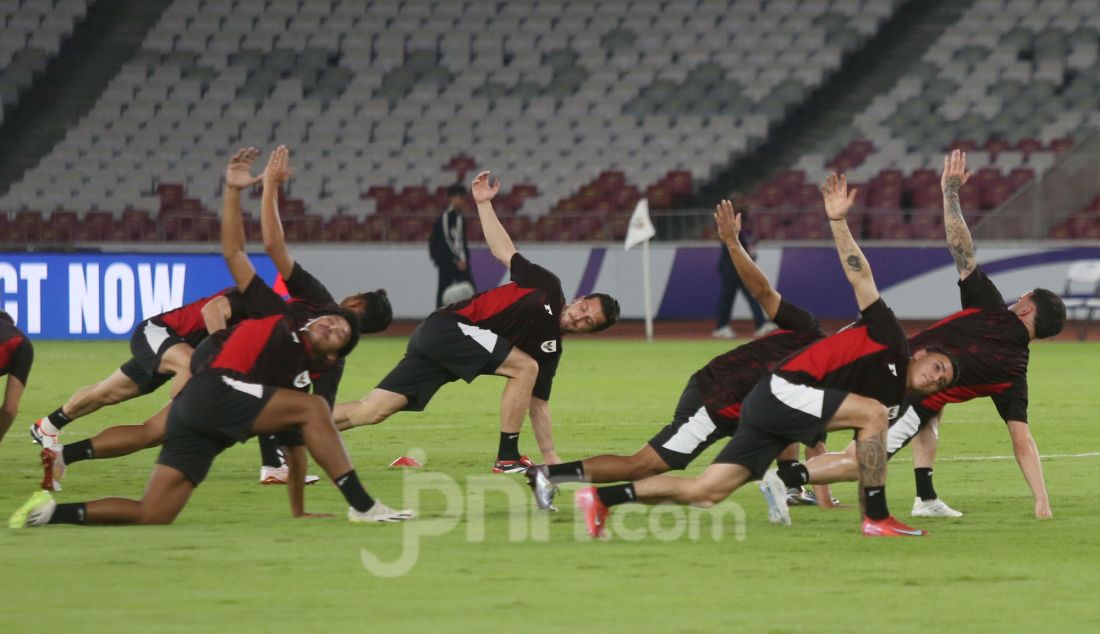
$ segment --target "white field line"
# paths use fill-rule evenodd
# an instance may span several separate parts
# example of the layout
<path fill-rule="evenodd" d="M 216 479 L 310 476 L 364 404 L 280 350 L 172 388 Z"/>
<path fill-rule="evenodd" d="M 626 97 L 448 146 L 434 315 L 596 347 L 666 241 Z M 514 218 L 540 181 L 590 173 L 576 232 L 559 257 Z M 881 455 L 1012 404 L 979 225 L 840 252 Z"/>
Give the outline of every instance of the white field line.
<path fill-rule="evenodd" d="M 998 455 L 996 456 L 967 456 L 945 457 L 937 457 L 936 462 L 965 462 L 1015 460 L 1015 457 L 1011 455 Z M 1089 453 L 1071 454 L 1040 454 L 1041 460 L 1060 459 L 1071 459 L 1100 457 L 1100 452 L 1087 452 Z M 911 457 L 904 460 L 911 462 Z"/>

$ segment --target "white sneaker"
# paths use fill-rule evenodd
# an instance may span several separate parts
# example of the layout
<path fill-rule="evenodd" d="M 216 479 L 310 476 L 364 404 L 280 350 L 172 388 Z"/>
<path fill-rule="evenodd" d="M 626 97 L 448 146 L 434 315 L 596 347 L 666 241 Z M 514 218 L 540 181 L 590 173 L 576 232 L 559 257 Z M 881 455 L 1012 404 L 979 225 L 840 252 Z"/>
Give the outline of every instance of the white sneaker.
<path fill-rule="evenodd" d="M 348 521 L 355 523 L 392 523 L 401 522 L 415 517 L 415 512 L 411 510 L 395 510 L 390 508 L 377 500 L 374 505 L 365 512 L 359 512 L 349 506 L 347 517 Z"/>
<path fill-rule="evenodd" d="M 48 418 L 44 418 L 37 420 L 30 426 L 29 431 L 31 437 L 33 441 L 45 448 L 49 448 L 60 444 L 58 439 L 61 432 L 57 429 L 49 422 Z"/>
<path fill-rule="evenodd" d="M 911 513 L 912 517 L 962 517 L 963 513 L 951 508 L 940 499 L 924 500 L 916 496 Z"/>
<path fill-rule="evenodd" d="M 774 322 L 767 321 L 754 331 L 754 337 L 762 337 L 778 329 L 778 327 Z"/>
<path fill-rule="evenodd" d="M 767 472 L 759 484 L 760 489 L 768 506 L 768 515 L 770 523 L 777 524 L 791 525 L 791 519 L 787 502 L 787 487 L 779 477 L 775 469 Z"/>
<path fill-rule="evenodd" d="M 58 444 L 54 446 L 43 448 L 41 456 L 44 466 L 48 466 L 51 472 L 51 487 L 53 491 L 58 492 L 62 490 L 61 480 L 65 474 L 66 466 L 63 456 L 62 445 Z"/>
<path fill-rule="evenodd" d="M 51 494 L 46 491 L 37 491 L 9 518 L 9 528 L 15 529 L 34 526 L 46 525 L 52 517 L 57 505 Z"/>
<path fill-rule="evenodd" d="M 261 466 L 260 483 L 263 485 L 286 485 L 288 480 L 288 467 L 286 465 L 279 467 Z M 319 481 L 320 477 L 313 475 L 307 475 L 305 478 L 305 485 L 311 485 Z"/>
<path fill-rule="evenodd" d="M 729 325 L 717 329 L 712 332 L 711 336 L 715 338 L 726 339 L 732 339 L 736 338 L 736 333 Z"/>

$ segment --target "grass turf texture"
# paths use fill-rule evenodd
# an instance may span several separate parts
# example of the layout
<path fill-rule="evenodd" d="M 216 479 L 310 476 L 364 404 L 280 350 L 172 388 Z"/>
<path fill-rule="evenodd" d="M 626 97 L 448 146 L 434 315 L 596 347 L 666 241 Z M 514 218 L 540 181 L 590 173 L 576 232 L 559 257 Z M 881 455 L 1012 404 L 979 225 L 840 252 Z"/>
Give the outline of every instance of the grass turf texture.
<path fill-rule="evenodd" d="M 349 525 L 342 517 L 346 508 L 336 489 L 325 481 L 307 489 L 307 510 L 339 514 L 335 520 L 291 520 L 283 488 L 258 486 L 258 452 L 254 441 L 224 452 L 175 525 L 167 527 L 52 527 L 0 533 L 0 621 L 3 631 L 313 631 L 336 626 L 352 631 L 389 629 L 470 632 L 499 628 L 688 632 L 728 630 L 760 632 L 1098 631 L 1100 620 L 1094 601 L 1096 561 L 1100 560 L 1093 484 L 1100 475 L 1100 457 L 1053 457 L 1043 461 L 1055 519 L 1040 523 L 995 409 L 987 399 L 946 410 L 935 482 L 943 499 L 966 513 L 964 519 L 913 521 L 933 533 L 925 539 L 865 539 L 858 536 L 858 511 L 793 508 L 793 527 L 772 527 L 754 485 L 733 494 L 746 513 L 744 540 L 736 540 L 730 518 L 724 538 L 662 540 L 659 534 L 599 543 L 575 538 L 570 487 L 557 499 L 563 511 L 551 517 L 548 541 L 509 541 L 509 513 L 523 513 L 531 498 L 511 503 L 500 493 L 486 493 L 483 541 L 469 541 L 467 515 L 446 514 L 442 495 L 427 493 L 418 508 L 422 528 L 458 526 L 441 536 L 422 538 L 416 565 L 404 576 L 383 579 L 363 569 L 361 547 L 388 561 L 401 555 L 404 526 Z M 633 342 L 569 339 L 552 398 L 558 454 L 567 461 L 605 452 L 632 453 L 667 422 L 689 375 L 729 344 L 709 341 Z M 416 446 L 427 454 L 427 469 L 466 482 L 466 476 L 484 477 L 495 457 L 501 378 L 446 386 L 423 414 L 399 414 L 380 426 L 354 430 L 343 435 L 362 479 L 373 494 L 396 508 L 402 504 L 402 473 L 384 467 Z M 107 376 L 128 354 L 124 343 L 40 343 L 20 417 L 0 446 L 0 509 L 6 518 L 33 490 L 42 475 L 25 427 L 64 401 L 74 389 Z M 1100 345 L 1039 342 L 1031 352 L 1031 419 L 1040 453 L 1052 456 L 1100 452 L 1094 420 Z M 125 458 L 77 464 L 66 475 L 59 501 L 140 495 L 157 450 Z M 340 400 L 356 399 L 369 390 L 404 352 L 404 338 L 369 338 L 349 362 Z M 165 391 L 101 411 L 67 428 L 64 441 L 83 438 L 110 424 L 139 422 L 167 399 Z M 909 450 L 891 462 L 888 495 L 893 514 L 908 521 L 914 491 Z M 855 485 L 837 485 L 833 492 L 847 504 L 855 503 Z M 520 448 L 538 457 L 529 427 Z M 712 447 L 688 473 L 701 471 L 717 451 Z M 630 528 L 645 527 L 646 515 L 626 521 Z M 848 440 L 838 433 L 829 446 L 839 450 Z"/>

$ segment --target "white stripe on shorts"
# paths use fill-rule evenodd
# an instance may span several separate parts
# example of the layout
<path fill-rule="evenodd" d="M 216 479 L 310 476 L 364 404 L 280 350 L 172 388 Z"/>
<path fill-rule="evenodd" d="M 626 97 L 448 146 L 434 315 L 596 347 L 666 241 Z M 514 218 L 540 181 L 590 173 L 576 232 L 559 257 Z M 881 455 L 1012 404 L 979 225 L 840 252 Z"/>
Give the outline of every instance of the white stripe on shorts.
<path fill-rule="evenodd" d="M 689 455 L 717 429 L 703 406 L 698 411 L 689 418 L 687 422 L 678 429 L 672 438 L 662 445 L 663 448 L 679 453 Z"/>
<path fill-rule="evenodd" d="M 824 392 L 822 389 L 790 383 L 777 375 L 772 375 L 770 387 L 774 396 L 787 406 L 818 418 L 822 417 Z"/>
<path fill-rule="evenodd" d="M 497 343 L 498 335 L 490 331 L 473 326 L 461 323 L 457 323 L 460 330 L 466 335 L 470 337 L 481 346 L 491 353 Z"/>
<path fill-rule="evenodd" d="M 890 454 L 897 452 L 912 438 L 918 433 L 920 426 L 920 419 L 913 407 L 908 407 L 905 411 L 888 430 L 887 441 L 887 452 Z"/>
<path fill-rule="evenodd" d="M 161 345 L 169 338 L 169 334 L 167 328 L 151 322 L 146 322 L 143 330 L 143 334 L 154 356 L 159 353 Z"/>
<path fill-rule="evenodd" d="M 259 384 L 243 382 L 226 376 L 222 376 L 222 380 L 225 384 L 233 389 L 251 396 L 258 399 L 262 397 L 263 391 L 263 385 Z"/>

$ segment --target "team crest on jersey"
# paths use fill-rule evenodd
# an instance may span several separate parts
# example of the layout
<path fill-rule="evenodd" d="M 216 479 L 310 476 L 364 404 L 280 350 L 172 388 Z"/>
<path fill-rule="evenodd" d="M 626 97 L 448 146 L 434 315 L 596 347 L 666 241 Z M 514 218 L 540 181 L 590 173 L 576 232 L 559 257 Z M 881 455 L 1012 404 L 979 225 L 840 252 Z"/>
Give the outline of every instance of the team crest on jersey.
<path fill-rule="evenodd" d="M 889 371 L 895 376 L 897 376 L 896 364 L 892 363 L 889 363 L 888 366 Z"/>
<path fill-rule="evenodd" d="M 296 376 L 293 382 L 294 387 L 303 388 L 311 384 L 310 376 L 308 370 L 303 372 Z"/>
<path fill-rule="evenodd" d="M 557 352 L 557 340 L 547 340 L 540 345 L 540 349 L 544 352 L 548 353 L 552 353 Z"/>

